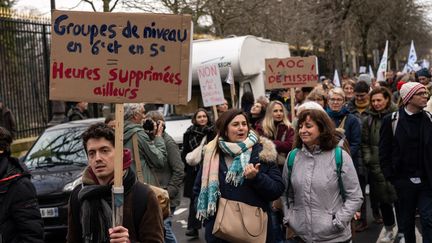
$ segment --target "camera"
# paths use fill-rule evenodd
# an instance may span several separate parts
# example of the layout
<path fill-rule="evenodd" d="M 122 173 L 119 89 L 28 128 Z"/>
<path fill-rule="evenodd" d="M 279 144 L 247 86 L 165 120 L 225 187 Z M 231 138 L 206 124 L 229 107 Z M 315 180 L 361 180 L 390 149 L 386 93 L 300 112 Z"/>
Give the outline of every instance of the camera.
<path fill-rule="evenodd" d="M 154 128 L 154 124 L 153 120 L 149 119 L 146 119 L 143 124 L 143 129 L 146 131 L 151 132 L 153 131 L 155 127 Z"/>

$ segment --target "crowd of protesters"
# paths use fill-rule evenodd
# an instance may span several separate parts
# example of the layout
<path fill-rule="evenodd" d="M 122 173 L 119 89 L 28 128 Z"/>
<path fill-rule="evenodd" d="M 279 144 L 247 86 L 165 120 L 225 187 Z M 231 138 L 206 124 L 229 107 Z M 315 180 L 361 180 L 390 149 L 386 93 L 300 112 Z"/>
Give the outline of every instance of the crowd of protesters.
<path fill-rule="evenodd" d="M 83 142 L 90 163 L 83 174 L 83 183 L 74 189 L 69 203 L 68 242 L 177 242 L 172 226 L 172 215 L 183 196 L 189 198 L 189 214 L 185 235 L 192 238 L 199 237 L 199 230 L 204 227 L 206 242 L 230 242 L 233 237 L 241 237 L 248 231 L 246 222 L 233 236 L 223 230 L 219 218 L 227 209 L 220 202 L 233 201 L 263 212 L 262 224 L 264 228 L 262 242 L 351 242 L 356 232 L 366 231 L 370 225 L 366 215 L 371 209 L 375 224 L 383 224 L 384 232 L 380 242 L 416 242 L 415 219 L 419 214 L 423 242 L 432 242 L 432 165 L 431 140 L 432 124 L 431 75 L 428 69 L 423 69 L 408 74 L 390 73 L 385 81 L 378 82 L 367 74 L 343 79 L 339 88 L 323 76 L 316 87 L 297 88 L 292 98 L 288 89 L 272 90 L 269 97 L 254 98 L 250 92 L 242 96 L 241 109 L 230 108 L 227 100 L 218 106 L 215 120 L 205 108 L 198 108 L 192 116 L 192 124 L 184 134 L 182 151 L 166 131 L 164 116 L 158 111 L 146 111 L 144 104 L 125 104 L 124 125 L 123 182 L 125 186 L 125 201 L 124 226 L 111 227 L 111 188 L 114 172 L 114 117 L 109 115 L 105 123 L 94 124 L 83 134 Z M 5 107 L 0 98 L 0 189 L 1 215 L 0 242 L 43 242 L 43 226 L 39 212 L 34 188 L 30 182 L 28 172 L 11 154 L 10 146 L 15 131 L 12 113 Z M 166 189 L 170 199 L 169 216 L 164 215 L 154 191 L 149 185 Z M 88 119 L 87 103 L 79 101 L 68 113 L 68 120 Z M 223 223 L 231 227 L 234 220 Z M 368 193 L 370 202 L 368 209 L 366 201 Z"/>

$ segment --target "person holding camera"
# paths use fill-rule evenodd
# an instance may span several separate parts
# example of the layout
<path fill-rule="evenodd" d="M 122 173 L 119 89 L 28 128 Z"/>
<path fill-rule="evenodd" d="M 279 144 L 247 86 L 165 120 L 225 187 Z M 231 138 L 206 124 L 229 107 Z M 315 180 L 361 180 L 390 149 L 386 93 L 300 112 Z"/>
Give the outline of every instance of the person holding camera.
<path fill-rule="evenodd" d="M 163 137 L 162 138 L 164 124 L 161 121 L 157 126 L 153 125 L 154 133 L 154 139 L 151 139 L 145 131 L 143 127 L 143 121 L 145 117 L 145 110 L 143 104 L 133 103 L 128 103 L 124 105 L 124 147 L 134 151 L 133 146 L 133 137 L 136 136 L 143 175 L 145 183 L 157 186 L 159 183 L 153 171 L 156 169 L 162 169 L 167 162 L 167 151 Z M 131 166 L 132 170 L 136 172 L 135 161 Z"/>
<path fill-rule="evenodd" d="M 162 123 L 163 129 L 162 137 L 165 143 L 167 151 L 168 161 L 162 169 L 156 169 L 155 173 L 159 181 L 160 186 L 168 191 L 170 200 L 170 207 L 171 215 L 164 220 L 165 235 L 164 239 L 166 243 L 176 243 L 177 240 L 172 229 L 172 213 L 175 211 L 176 207 L 180 205 L 181 197 L 180 189 L 183 183 L 184 175 L 184 165 L 182 161 L 180 151 L 178 146 L 172 137 L 166 132 L 165 133 L 164 117 L 161 112 L 155 110 L 147 112 L 145 121 L 143 125 L 144 129 L 152 139 L 154 136 L 154 132 L 157 125 Z"/>

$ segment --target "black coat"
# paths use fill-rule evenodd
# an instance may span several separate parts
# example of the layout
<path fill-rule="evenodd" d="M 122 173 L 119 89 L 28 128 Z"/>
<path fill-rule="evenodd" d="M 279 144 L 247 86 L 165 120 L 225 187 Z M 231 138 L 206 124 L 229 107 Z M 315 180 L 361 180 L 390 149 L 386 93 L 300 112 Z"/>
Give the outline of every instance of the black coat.
<path fill-rule="evenodd" d="M 36 191 L 30 180 L 30 175 L 20 163 L 16 158 L 0 156 L 0 238 L 0 242 L 15 243 L 44 243 L 44 237 L 43 224 L 36 196 Z"/>
<path fill-rule="evenodd" d="M 199 143 L 194 147 L 191 146 L 189 142 L 191 140 L 195 137 L 196 141 L 201 141 L 204 136 L 207 135 L 207 142 L 211 141 L 215 136 L 213 127 L 209 127 L 203 130 L 203 134 L 195 133 L 193 127 L 196 125 L 193 125 L 187 129 L 183 136 L 183 146 L 181 156 L 184 163 L 185 176 L 184 183 L 184 192 L 183 196 L 190 198 L 193 196 L 193 188 L 196 176 L 200 168 L 200 165 L 195 166 L 191 166 L 187 164 L 185 159 L 187 154 L 195 149 L 199 144 Z"/>
<path fill-rule="evenodd" d="M 432 131 L 432 122 L 424 110 L 421 114 L 416 114 L 412 116 L 421 116 L 418 123 L 414 123 L 414 130 L 420 131 L 417 136 L 412 133 L 413 127 L 408 124 L 407 119 L 410 119 L 404 110 L 404 108 L 400 108 L 395 136 L 393 138 L 392 121 L 392 113 L 383 118 L 382 125 L 380 131 L 379 154 L 381 166 L 386 179 L 392 181 L 399 179 L 422 176 L 429 179 L 429 184 L 432 186 L 432 164 L 429 162 L 432 161 L 432 139 L 430 135 Z"/>
<path fill-rule="evenodd" d="M 16 128 L 16 124 L 14 116 L 11 110 L 5 107 L 2 108 L 4 109 L 0 109 L 0 126 L 1 126 L 5 128 L 11 133 L 13 137 L 15 136 L 17 131 Z"/>

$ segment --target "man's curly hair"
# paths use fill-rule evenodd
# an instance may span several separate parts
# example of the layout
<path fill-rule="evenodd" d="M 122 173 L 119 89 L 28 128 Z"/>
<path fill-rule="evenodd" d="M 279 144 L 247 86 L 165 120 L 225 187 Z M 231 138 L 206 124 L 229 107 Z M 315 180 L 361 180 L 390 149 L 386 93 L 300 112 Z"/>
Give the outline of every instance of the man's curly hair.
<path fill-rule="evenodd" d="M 114 129 L 113 129 L 106 124 L 102 122 L 91 125 L 82 135 L 83 143 L 86 150 L 87 150 L 87 143 L 89 139 L 97 139 L 104 138 L 109 141 L 110 141 L 113 146 L 115 146 L 115 134 Z"/>

